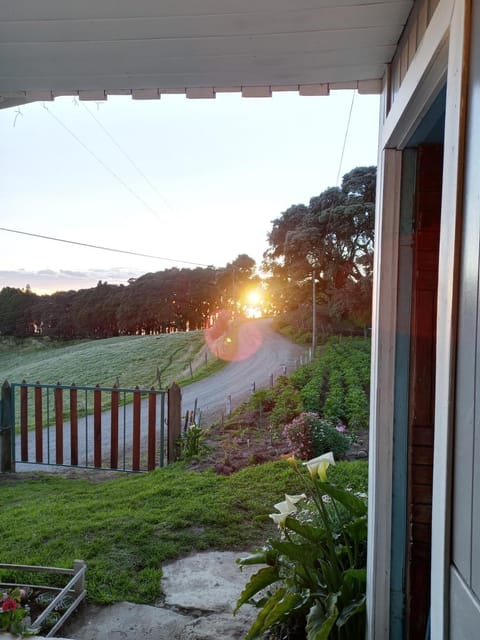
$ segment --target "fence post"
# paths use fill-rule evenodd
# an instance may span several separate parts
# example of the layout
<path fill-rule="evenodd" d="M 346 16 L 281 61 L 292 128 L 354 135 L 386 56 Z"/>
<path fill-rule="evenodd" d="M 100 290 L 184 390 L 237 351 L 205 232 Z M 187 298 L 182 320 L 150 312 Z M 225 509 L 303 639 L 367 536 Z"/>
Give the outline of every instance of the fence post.
<path fill-rule="evenodd" d="M 167 450 L 167 462 L 170 463 L 175 461 L 178 457 L 178 442 L 181 436 L 181 388 L 175 383 L 173 383 L 168 390 L 168 414 L 167 427 L 168 441 Z"/>
<path fill-rule="evenodd" d="M 85 589 L 85 573 L 75 584 L 74 588 L 75 596 L 79 597 L 83 593 Z M 86 563 L 82 560 L 74 560 L 73 567 L 74 575 L 76 575 L 86 567 Z"/>
<path fill-rule="evenodd" d="M 0 403 L 0 473 L 15 472 L 15 461 L 12 456 L 12 437 L 15 437 L 12 433 L 11 416 L 12 394 L 11 387 L 7 380 L 2 384 Z"/>

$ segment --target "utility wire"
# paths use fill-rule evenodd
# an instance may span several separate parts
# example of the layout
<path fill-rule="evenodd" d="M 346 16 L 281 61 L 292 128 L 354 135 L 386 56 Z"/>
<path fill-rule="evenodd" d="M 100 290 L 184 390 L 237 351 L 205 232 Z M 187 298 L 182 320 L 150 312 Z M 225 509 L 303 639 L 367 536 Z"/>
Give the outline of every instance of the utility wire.
<path fill-rule="evenodd" d="M 75 104 L 80 104 L 83 108 L 102 130 L 114 145 L 118 149 L 131 165 L 145 181 L 150 187 L 162 200 L 173 213 L 175 211 L 167 200 L 130 156 L 121 146 L 105 126 L 86 105 L 84 101 L 75 102 Z"/>
<path fill-rule="evenodd" d="M 112 252 L 134 256 L 154 259 L 203 267 L 211 267 L 214 266 L 185 260 L 171 258 L 137 252 L 102 246 L 49 236 L 8 228 L 0 227 L 0 231 L 3 231 L 48 240 L 95 249 Z"/>
<path fill-rule="evenodd" d="M 338 170 L 336 183 L 339 187 L 340 176 L 346 144 L 349 131 L 352 113 L 356 91 L 354 89 L 352 92 L 352 97 L 349 114 L 348 118 L 347 123 L 344 139 L 340 160 Z"/>
<path fill-rule="evenodd" d="M 75 139 L 89 155 L 90 155 L 127 190 L 147 209 L 158 219 L 162 221 L 156 210 L 154 209 L 140 196 L 114 171 L 100 158 L 57 116 L 43 103 L 43 107 L 55 121 Z"/>

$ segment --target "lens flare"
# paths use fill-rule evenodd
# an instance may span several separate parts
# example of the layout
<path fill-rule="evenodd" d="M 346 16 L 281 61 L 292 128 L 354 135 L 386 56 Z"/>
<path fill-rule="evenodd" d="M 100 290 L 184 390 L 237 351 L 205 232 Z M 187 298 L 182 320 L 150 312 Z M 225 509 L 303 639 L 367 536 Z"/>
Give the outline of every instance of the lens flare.
<path fill-rule="evenodd" d="M 262 337 L 260 332 L 254 323 L 229 320 L 227 312 L 222 312 L 212 327 L 205 331 L 205 340 L 208 347 L 213 354 L 222 360 L 231 361 L 239 361 L 244 360 L 251 356 L 260 348 L 262 341 Z"/>

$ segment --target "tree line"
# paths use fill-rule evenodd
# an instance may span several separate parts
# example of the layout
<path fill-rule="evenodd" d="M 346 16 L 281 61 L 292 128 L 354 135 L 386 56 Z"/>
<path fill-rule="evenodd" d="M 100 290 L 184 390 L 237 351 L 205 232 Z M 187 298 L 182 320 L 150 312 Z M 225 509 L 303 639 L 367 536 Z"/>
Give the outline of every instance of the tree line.
<path fill-rule="evenodd" d="M 344 176 L 341 187 L 331 187 L 310 200 L 309 204 L 292 205 L 273 221 L 262 266 L 265 277 L 260 278 L 255 261 L 244 253 L 222 268 L 168 269 L 130 280 L 127 285 L 114 285 L 99 281 L 96 287 L 77 291 L 64 291 L 46 295 L 37 295 L 29 289 L 6 287 L 0 290 L 0 334 L 21 337 L 37 334 L 63 339 L 112 337 L 119 335 L 191 330 L 208 328 L 221 311 L 229 311 L 233 316 L 240 314 L 247 303 L 242 297 L 247 289 L 255 286 L 262 289 L 264 314 L 293 314 L 311 328 L 312 285 L 315 278 L 316 310 L 319 321 L 332 326 L 366 327 L 370 320 L 373 262 L 376 167 L 357 167 Z"/>

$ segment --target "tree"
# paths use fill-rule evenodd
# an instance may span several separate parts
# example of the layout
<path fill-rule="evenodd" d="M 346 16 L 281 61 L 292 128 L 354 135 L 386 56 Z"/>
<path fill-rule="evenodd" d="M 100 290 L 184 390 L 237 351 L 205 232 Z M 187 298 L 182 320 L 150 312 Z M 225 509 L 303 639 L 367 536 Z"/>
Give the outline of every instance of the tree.
<path fill-rule="evenodd" d="M 357 323 L 369 323 L 373 266 L 374 220 L 376 181 L 376 167 L 357 167 L 343 177 L 341 188 L 331 187 L 310 200 L 309 206 L 295 205 L 286 210 L 273 224 L 272 230 L 268 237 L 270 247 L 264 255 L 265 265 L 274 276 L 283 278 L 286 289 L 302 287 L 307 294 L 309 289 L 304 287 L 305 283 L 311 280 L 314 271 L 318 282 L 318 301 L 328 307 L 331 317 L 340 320 L 347 318 Z"/>
<path fill-rule="evenodd" d="M 37 296 L 29 291 L 24 291 L 20 289 L 9 287 L 5 287 L 0 292 L 0 334 L 5 335 L 11 335 L 19 337 L 23 337 L 33 333 L 33 323 L 35 319 L 33 309 L 37 300 Z"/>

